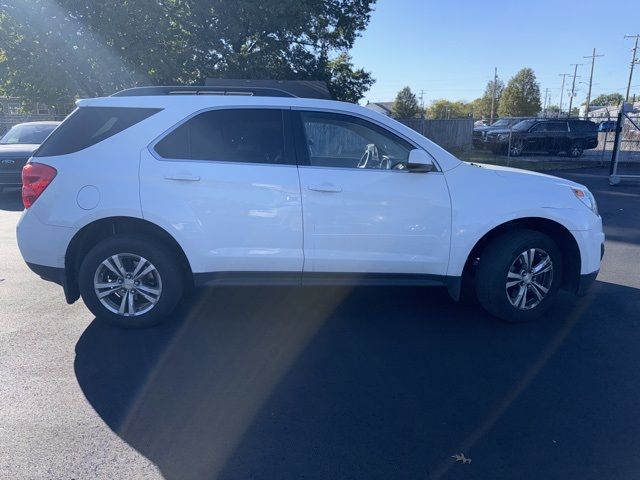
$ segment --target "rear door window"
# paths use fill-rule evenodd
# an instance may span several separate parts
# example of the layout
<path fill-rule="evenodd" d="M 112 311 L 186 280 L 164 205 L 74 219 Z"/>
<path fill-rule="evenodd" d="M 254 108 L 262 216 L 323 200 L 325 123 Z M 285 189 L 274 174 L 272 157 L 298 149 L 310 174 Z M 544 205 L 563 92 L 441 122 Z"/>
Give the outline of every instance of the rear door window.
<path fill-rule="evenodd" d="M 169 133 L 154 146 L 155 153 L 165 159 L 215 161 L 247 163 L 288 164 L 295 163 L 289 159 L 285 147 L 285 138 L 283 122 L 283 112 L 278 109 L 227 109 L 225 110 L 211 110 L 192 117 Z"/>
<path fill-rule="evenodd" d="M 548 124 L 546 123 L 540 123 L 531 128 L 530 132 L 534 133 L 547 132 L 548 130 Z"/>
<path fill-rule="evenodd" d="M 546 131 L 551 132 L 566 132 L 568 131 L 567 124 L 566 122 L 548 122 Z"/>
<path fill-rule="evenodd" d="M 161 110 L 152 108 L 110 107 L 80 107 L 67 118 L 46 140 L 37 151 L 34 156 L 41 157 L 63 155 L 77 152 L 96 144 L 140 122 Z"/>
<path fill-rule="evenodd" d="M 577 132 L 593 132 L 597 131 L 598 126 L 594 122 L 588 121 L 571 121 L 570 126 L 571 130 Z"/>

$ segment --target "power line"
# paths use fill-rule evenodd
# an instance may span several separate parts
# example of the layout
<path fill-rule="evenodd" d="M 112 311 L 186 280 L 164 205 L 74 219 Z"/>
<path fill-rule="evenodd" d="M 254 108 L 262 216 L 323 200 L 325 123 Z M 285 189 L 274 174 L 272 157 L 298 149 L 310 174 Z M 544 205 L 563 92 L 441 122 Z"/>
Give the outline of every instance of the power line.
<path fill-rule="evenodd" d="M 585 119 L 589 118 L 588 117 L 590 104 L 593 77 L 595 58 L 605 56 L 602 54 L 596 54 L 596 48 L 593 48 L 592 56 L 585 56 L 582 58 L 591 58 L 591 66 L 589 84 L 587 97 L 586 104 L 585 115 Z"/>
<path fill-rule="evenodd" d="M 635 38 L 635 44 L 633 50 L 632 60 L 630 66 L 630 70 L 628 82 L 626 91 L 625 100 L 627 103 L 629 100 L 629 96 L 634 68 L 634 66 L 637 62 L 636 56 L 638 48 L 638 41 L 640 37 L 640 33 L 635 35 L 625 35 L 624 38 Z"/>

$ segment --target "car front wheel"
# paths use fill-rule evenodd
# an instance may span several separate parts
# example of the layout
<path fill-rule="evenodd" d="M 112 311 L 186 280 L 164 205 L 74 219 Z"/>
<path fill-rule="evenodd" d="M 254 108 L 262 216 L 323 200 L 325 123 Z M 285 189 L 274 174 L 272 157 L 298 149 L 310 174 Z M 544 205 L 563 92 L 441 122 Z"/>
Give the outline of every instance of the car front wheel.
<path fill-rule="evenodd" d="M 524 151 L 524 145 L 523 141 L 519 140 L 514 140 L 511 145 L 509 152 L 510 152 L 510 156 L 512 156 L 516 157 L 522 155 Z"/>
<path fill-rule="evenodd" d="M 497 317 L 510 322 L 526 322 L 540 317 L 552 304 L 557 294 L 562 277 L 562 260 L 559 248 L 549 236 L 533 230 L 519 230 L 504 234 L 492 242 L 481 255 L 476 276 L 476 291 L 479 302 L 487 311 Z"/>
<path fill-rule="evenodd" d="M 82 261 L 78 276 L 80 291 L 84 302 L 95 316 L 118 326 L 129 328 L 152 326 L 161 322 L 173 311 L 182 296 L 183 282 L 180 265 L 176 263 L 170 250 L 160 244 L 155 244 L 144 237 L 133 235 L 116 235 L 103 241 L 90 250 Z"/>

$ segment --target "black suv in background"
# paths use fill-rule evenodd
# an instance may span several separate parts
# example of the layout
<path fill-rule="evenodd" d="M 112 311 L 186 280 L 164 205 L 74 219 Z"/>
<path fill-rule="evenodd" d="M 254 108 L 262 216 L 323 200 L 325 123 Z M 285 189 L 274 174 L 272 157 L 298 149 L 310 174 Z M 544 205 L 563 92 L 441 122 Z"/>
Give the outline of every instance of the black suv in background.
<path fill-rule="evenodd" d="M 510 150 L 510 156 L 519 156 L 525 152 L 538 153 L 548 153 L 554 155 L 562 152 L 572 157 L 580 157 L 585 149 L 597 148 L 598 142 L 597 124 L 590 121 L 574 119 L 528 119 L 517 123 L 510 129 L 493 130 L 487 133 L 487 147 L 495 153 L 506 153 Z"/>
<path fill-rule="evenodd" d="M 507 118 L 503 118 L 498 120 L 491 125 L 487 126 L 476 127 L 473 129 L 472 142 L 474 148 L 483 150 L 487 148 L 487 134 L 492 131 L 499 130 L 508 129 L 523 120 L 531 118 L 532 117 L 511 117 Z"/>

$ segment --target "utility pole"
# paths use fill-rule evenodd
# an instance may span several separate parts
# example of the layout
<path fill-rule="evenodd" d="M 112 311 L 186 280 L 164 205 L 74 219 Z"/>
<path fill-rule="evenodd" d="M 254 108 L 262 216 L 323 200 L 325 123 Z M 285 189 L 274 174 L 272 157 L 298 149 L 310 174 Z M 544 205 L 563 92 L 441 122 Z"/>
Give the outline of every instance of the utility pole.
<path fill-rule="evenodd" d="M 595 58 L 605 56 L 602 54 L 596 54 L 596 48 L 593 48 L 592 56 L 585 56 L 582 58 L 591 58 L 591 66 L 590 75 L 586 105 L 585 116 L 585 120 L 588 119 L 591 95 L 593 77 Z"/>
<path fill-rule="evenodd" d="M 563 96 L 566 76 L 570 75 L 571 74 L 564 73 L 563 74 L 559 74 L 559 76 L 562 76 L 562 83 L 560 96 L 559 107 L 559 115 L 563 114 L 562 113 Z"/>
<path fill-rule="evenodd" d="M 495 104 L 497 87 L 497 67 L 494 67 L 494 74 L 493 85 L 492 98 L 491 105 L 490 120 L 489 125 L 493 124 L 495 108 Z"/>
<path fill-rule="evenodd" d="M 635 44 L 633 50 L 632 48 L 633 53 L 632 60 L 630 66 L 630 70 L 627 88 L 626 92 L 625 101 L 628 102 L 629 100 L 629 96 L 631 85 L 633 75 L 634 65 L 638 62 L 636 56 L 638 48 L 638 41 L 640 37 L 640 33 L 636 35 L 625 35 L 624 38 L 635 38 Z"/>
<path fill-rule="evenodd" d="M 546 111 L 548 103 L 547 103 L 549 88 L 545 88 L 545 94 L 543 108 L 543 117 L 546 117 Z"/>
<path fill-rule="evenodd" d="M 420 133 L 424 135 L 424 122 L 425 118 L 424 101 L 424 93 L 425 93 L 424 89 L 419 90 L 420 108 Z"/>
<path fill-rule="evenodd" d="M 575 86 L 577 74 L 577 68 L 582 65 L 584 64 L 570 64 L 570 66 L 574 66 L 574 71 L 572 85 L 570 100 L 569 104 L 568 117 L 570 117 L 571 113 L 573 98 L 575 94 Z"/>

